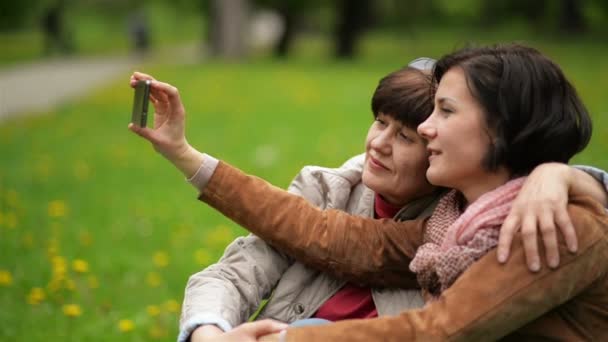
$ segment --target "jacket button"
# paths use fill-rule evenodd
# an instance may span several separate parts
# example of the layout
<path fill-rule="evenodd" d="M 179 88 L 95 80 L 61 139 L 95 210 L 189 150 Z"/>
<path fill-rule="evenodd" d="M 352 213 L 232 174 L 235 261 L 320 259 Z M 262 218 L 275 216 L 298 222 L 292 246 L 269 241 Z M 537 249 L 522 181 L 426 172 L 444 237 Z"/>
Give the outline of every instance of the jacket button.
<path fill-rule="evenodd" d="M 304 305 L 300 304 L 302 303 L 297 303 L 294 308 L 295 313 L 297 314 L 301 314 L 303 313 L 305 309 Z"/>

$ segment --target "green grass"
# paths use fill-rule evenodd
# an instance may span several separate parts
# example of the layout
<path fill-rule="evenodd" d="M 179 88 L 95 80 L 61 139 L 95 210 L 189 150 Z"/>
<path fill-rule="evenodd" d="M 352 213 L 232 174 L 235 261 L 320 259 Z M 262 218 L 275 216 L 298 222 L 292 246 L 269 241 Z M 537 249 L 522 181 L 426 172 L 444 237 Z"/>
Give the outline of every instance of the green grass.
<path fill-rule="evenodd" d="M 196 193 L 171 166 L 152 150 L 148 144 L 126 130 L 133 92 L 122 79 L 86 97 L 53 109 L 43 115 L 8 121 L 0 126 L 0 307 L 0 340 L 109 341 L 175 340 L 178 314 L 174 302 L 181 303 L 186 277 L 217 259 L 228 242 L 244 231 L 196 200 Z M 379 34 L 368 36 L 361 60 L 345 63 L 327 62 L 326 41 L 309 39 L 299 42 L 294 60 L 278 63 L 263 57 L 244 64 L 209 62 L 196 66 L 150 66 L 146 71 L 179 87 L 188 113 L 188 138 L 194 146 L 284 187 L 304 164 L 337 165 L 363 148 L 363 140 L 371 117 L 369 99 L 379 78 L 419 55 L 437 56 L 469 37 L 455 30 L 450 32 L 417 33 L 414 37 Z M 592 144 L 575 160 L 608 169 L 605 147 L 608 143 L 607 105 L 603 92 L 608 86 L 607 49 L 585 42 L 553 42 L 544 40 L 533 43 L 559 62 L 577 86 L 594 117 L 596 125 Z M 37 304 L 27 303 L 33 288 L 43 288 L 45 297 Z M 69 318 L 62 310 L 65 304 L 79 304 L 81 315 Z M 88 262 L 88 273 L 77 273 L 71 265 L 77 258 Z M 119 329 L 121 319 L 134 323 L 133 330 L 124 332 Z M 487 32 L 482 41 L 498 39 Z"/>

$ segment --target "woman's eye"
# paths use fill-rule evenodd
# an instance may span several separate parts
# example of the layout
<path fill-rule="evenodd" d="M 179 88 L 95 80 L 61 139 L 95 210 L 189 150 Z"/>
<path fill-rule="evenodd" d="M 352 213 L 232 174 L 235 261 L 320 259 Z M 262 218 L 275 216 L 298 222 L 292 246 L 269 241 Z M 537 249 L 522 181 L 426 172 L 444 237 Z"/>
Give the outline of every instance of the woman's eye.
<path fill-rule="evenodd" d="M 413 141 L 412 140 L 407 134 L 401 133 L 399 134 L 400 138 L 401 138 L 409 142 Z"/>
<path fill-rule="evenodd" d="M 377 123 L 384 126 L 385 125 L 387 124 L 382 120 L 378 118 L 375 119 L 376 123 Z"/>
<path fill-rule="evenodd" d="M 443 113 L 449 114 L 453 113 L 453 110 L 451 108 L 447 108 L 443 107 L 444 108 L 440 108 Z"/>

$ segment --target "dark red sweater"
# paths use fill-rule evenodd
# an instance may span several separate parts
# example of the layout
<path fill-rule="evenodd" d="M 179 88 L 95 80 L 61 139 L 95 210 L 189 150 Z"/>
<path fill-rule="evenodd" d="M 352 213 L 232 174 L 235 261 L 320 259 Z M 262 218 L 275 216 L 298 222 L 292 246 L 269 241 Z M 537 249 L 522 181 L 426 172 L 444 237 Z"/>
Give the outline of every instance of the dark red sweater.
<path fill-rule="evenodd" d="M 312 317 L 326 319 L 332 321 L 360 318 L 372 318 L 378 316 L 377 310 L 373 301 L 371 289 L 367 287 L 361 287 L 347 283 L 335 294 L 324 303 L 321 306 Z M 376 193 L 374 204 L 374 213 L 375 218 L 393 218 L 401 208 L 395 207 L 387 202 L 380 196 Z"/>

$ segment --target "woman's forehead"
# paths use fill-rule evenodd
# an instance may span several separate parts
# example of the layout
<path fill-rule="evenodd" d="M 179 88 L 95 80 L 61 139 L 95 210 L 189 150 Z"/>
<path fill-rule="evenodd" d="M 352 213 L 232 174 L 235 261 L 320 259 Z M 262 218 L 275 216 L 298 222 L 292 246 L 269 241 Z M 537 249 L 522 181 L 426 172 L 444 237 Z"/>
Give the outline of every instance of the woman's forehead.
<path fill-rule="evenodd" d="M 452 102 L 457 103 L 463 101 L 467 101 L 474 100 L 468 85 L 464 71 L 462 68 L 452 68 L 446 72 L 441 79 L 435 93 L 435 102 L 439 104 Z"/>

